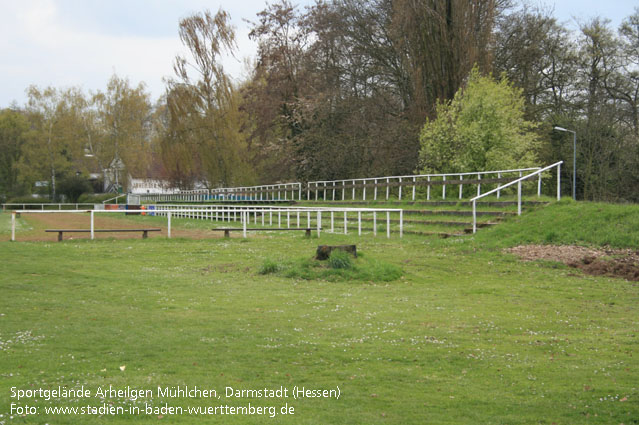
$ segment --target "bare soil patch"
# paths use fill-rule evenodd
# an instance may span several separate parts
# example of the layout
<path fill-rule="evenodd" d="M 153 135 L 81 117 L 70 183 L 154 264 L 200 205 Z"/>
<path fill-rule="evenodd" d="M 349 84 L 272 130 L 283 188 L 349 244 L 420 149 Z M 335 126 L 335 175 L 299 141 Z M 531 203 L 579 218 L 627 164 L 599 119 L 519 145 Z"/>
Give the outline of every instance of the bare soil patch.
<path fill-rule="evenodd" d="M 90 213 L 23 213 L 19 220 L 27 220 L 32 229 L 28 231 L 16 232 L 16 241 L 57 241 L 57 233 L 45 233 L 44 229 L 90 229 Z M 96 214 L 94 218 L 95 229 L 125 229 L 148 228 L 160 228 L 161 232 L 149 232 L 148 238 L 167 238 L 167 224 L 161 225 L 155 223 L 146 225 L 135 221 L 129 221 L 119 218 L 109 217 L 105 214 Z M 172 237 L 177 238 L 181 237 L 193 239 L 210 239 L 224 237 L 220 232 L 214 232 L 203 229 L 180 229 L 173 226 L 171 232 Z M 95 239 L 133 239 L 142 237 L 141 233 L 95 233 Z M 64 235 L 64 240 L 90 239 L 90 233 L 70 233 Z"/>
<path fill-rule="evenodd" d="M 508 249 L 505 251 L 516 255 L 525 261 L 545 260 L 561 262 L 573 268 L 577 268 L 590 275 L 618 277 L 633 281 L 639 281 L 639 251 L 630 249 L 620 250 L 603 248 L 599 249 L 568 245 L 559 246 L 549 245 L 523 245 Z"/>

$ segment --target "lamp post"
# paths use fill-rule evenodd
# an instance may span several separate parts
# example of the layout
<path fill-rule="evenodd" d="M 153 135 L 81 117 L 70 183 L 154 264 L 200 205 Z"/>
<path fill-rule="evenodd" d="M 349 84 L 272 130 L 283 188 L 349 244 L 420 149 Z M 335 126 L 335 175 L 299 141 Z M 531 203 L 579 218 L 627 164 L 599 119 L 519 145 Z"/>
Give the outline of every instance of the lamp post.
<path fill-rule="evenodd" d="M 573 181 L 572 190 L 573 200 L 576 200 L 576 132 L 572 130 L 570 130 L 560 127 L 556 126 L 555 125 L 554 130 L 565 132 L 568 132 L 573 134 Z"/>

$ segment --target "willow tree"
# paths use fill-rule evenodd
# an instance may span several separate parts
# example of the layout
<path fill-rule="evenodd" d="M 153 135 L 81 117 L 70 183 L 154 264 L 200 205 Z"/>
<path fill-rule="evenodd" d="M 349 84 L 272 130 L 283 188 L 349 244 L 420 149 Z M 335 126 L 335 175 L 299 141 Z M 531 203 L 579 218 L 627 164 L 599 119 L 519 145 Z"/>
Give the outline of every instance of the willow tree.
<path fill-rule="evenodd" d="M 234 31 L 227 13 L 220 9 L 214 16 L 208 10 L 182 19 L 179 24 L 180 39 L 190 53 L 189 57 L 178 55 L 174 63 L 175 79 L 168 80 L 167 95 L 167 129 L 162 138 L 162 148 L 166 168 L 175 170 L 179 167 L 188 172 L 197 171 L 201 174 L 197 176 L 212 186 L 228 185 L 245 183 L 250 173 L 246 153 L 246 139 L 243 133 L 244 117 L 239 107 L 239 99 L 230 77 L 224 71 L 221 61 L 222 54 L 231 54 L 236 46 Z M 171 156 L 170 152 L 181 153 L 180 157 Z M 188 152 L 195 152 L 195 157 L 184 154 Z M 169 159 L 174 163 L 166 164 Z"/>

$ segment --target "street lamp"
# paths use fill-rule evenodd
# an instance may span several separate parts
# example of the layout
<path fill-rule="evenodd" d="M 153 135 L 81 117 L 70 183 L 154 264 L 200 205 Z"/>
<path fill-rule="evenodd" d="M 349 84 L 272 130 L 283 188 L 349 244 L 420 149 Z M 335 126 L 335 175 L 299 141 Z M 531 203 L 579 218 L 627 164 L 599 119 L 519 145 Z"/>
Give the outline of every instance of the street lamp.
<path fill-rule="evenodd" d="M 576 200 L 576 133 L 575 131 L 566 129 L 561 127 L 556 126 L 555 125 L 554 130 L 565 132 L 569 132 L 573 134 L 573 181 L 572 190 L 573 200 Z"/>

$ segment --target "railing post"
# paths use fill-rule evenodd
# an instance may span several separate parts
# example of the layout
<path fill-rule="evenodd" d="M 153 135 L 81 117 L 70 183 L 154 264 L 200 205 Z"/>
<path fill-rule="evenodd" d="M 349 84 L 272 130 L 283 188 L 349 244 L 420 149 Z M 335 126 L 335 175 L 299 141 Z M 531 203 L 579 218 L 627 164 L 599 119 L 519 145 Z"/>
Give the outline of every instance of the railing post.
<path fill-rule="evenodd" d="M 481 183 L 478 183 L 477 190 L 477 196 L 480 196 L 481 194 Z M 479 174 L 477 176 L 479 181 L 481 181 L 481 174 L 477 173 Z"/>
<path fill-rule="evenodd" d="M 443 186 L 442 195 L 443 200 L 447 199 L 446 198 L 446 183 L 445 185 L 446 180 L 446 176 L 444 174 L 443 179 L 443 183 L 442 188 Z"/>
<path fill-rule="evenodd" d="M 374 179 L 374 199 L 376 202 L 377 198 L 377 189 L 378 191 L 377 184 L 377 179 Z"/>
<path fill-rule="evenodd" d="M 500 197 L 500 190 L 498 189 L 496 193 L 497 199 L 501 198 Z M 498 179 L 501 179 L 501 173 L 497 173 Z M 497 183 L 499 189 L 500 185 L 501 187 L 501 182 L 500 182 Z"/>
<path fill-rule="evenodd" d="M 399 226 L 400 238 L 404 237 L 403 236 L 403 209 L 401 210 L 400 211 Z"/>
<path fill-rule="evenodd" d="M 561 164 L 558 164 L 557 169 L 557 200 L 559 201 L 561 198 L 561 181 L 560 176 Z"/>
<path fill-rule="evenodd" d="M 352 199 L 355 200 L 356 194 L 355 184 L 355 180 L 353 180 L 352 183 L 353 184 L 352 191 Z"/>
<path fill-rule="evenodd" d="M 386 213 L 386 228 L 387 238 L 390 238 L 390 213 L 388 210 Z"/>
<path fill-rule="evenodd" d="M 366 180 L 363 180 L 363 199 L 365 202 L 366 198 Z"/>
<path fill-rule="evenodd" d="M 171 219 L 172 213 L 173 212 L 169 211 L 167 213 L 167 235 L 170 240 L 171 237 Z"/>
<path fill-rule="evenodd" d="M 459 188 L 459 197 L 460 201 L 462 199 L 463 187 L 463 183 L 460 183 Z M 463 181 L 463 175 L 460 175 L 460 182 Z"/>
<path fill-rule="evenodd" d="M 11 241 L 15 242 L 15 238 L 16 218 L 16 212 L 15 210 L 11 212 Z"/>
<path fill-rule="evenodd" d="M 321 227 L 321 211 L 317 211 L 317 218 L 316 222 L 317 228 L 317 234 L 318 238 L 320 237 Z"/>
<path fill-rule="evenodd" d="M 242 215 L 243 229 L 243 238 L 246 238 L 247 236 L 247 227 L 248 215 L 248 211 L 244 211 Z"/>
<path fill-rule="evenodd" d="M 386 193 L 386 200 L 389 200 L 389 191 L 390 185 L 389 187 L 390 181 L 390 179 L 389 178 L 385 179 L 387 180 Z"/>
<path fill-rule="evenodd" d="M 541 195 L 541 188 L 542 178 L 541 174 L 543 173 L 539 173 L 538 175 L 537 196 L 540 197 Z"/>
<path fill-rule="evenodd" d="M 521 197 L 521 181 L 518 181 L 517 188 L 518 195 L 517 193 L 518 199 L 518 215 L 521 215 L 521 202 L 522 204 Z"/>
<path fill-rule="evenodd" d="M 427 176 L 427 183 L 428 181 L 427 188 L 427 201 L 431 200 L 430 199 L 430 190 L 431 188 L 430 183 L 431 179 L 430 176 Z"/>
<path fill-rule="evenodd" d="M 416 181 L 416 177 L 413 177 L 413 183 L 412 196 L 412 200 L 415 201 L 416 189 L 416 184 L 415 186 Z"/>
<path fill-rule="evenodd" d="M 90 215 L 90 239 L 93 240 L 94 240 L 94 212 L 95 211 L 91 210 Z"/>
<path fill-rule="evenodd" d="M 376 212 L 373 212 L 373 233 L 375 237 L 377 234 L 377 223 Z"/>
<path fill-rule="evenodd" d="M 399 186 L 399 190 L 398 195 L 400 201 L 402 197 L 402 179 L 401 176 L 398 180 Z"/>
<path fill-rule="evenodd" d="M 344 220 L 343 218 L 344 226 L 344 233 L 345 235 L 348 234 L 347 231 L 347 211 L 344 211 Z"/>
<path fill-rule="evenodd" d="M 473 225 L 473 234 L 476 233 L 477 228 L 476 225 L 476 200 L 473 200 L 472 203 L 472 207 Z"/>
<path fill-rule="evenodd" d="M 331 211 L 331 220 L 330 218 L 331 226 L 331 233 L 334 233 L 334 213 L 335 212 Z"/>
<path fill-rule="evenodd" d="M 358 211 L 358 236 L 361 236 L 361 211 Z"/>

